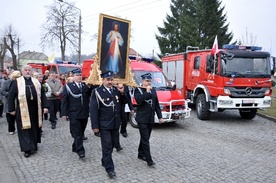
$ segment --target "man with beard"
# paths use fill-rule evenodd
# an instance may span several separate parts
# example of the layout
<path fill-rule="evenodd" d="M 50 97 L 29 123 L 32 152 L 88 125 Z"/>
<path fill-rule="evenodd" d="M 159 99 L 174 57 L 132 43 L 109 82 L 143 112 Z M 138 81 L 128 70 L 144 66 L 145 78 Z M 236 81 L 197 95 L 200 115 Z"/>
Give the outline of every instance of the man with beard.
<path fill-rule="evenodd" d="M 31 154 L 32 152 L 38 150 L 37 144 L 41 142 L 40 128 L 42 125 L 42 107 L 44 113 L 48 113 L 48 103 L 43 89 L 41 83 L 36 79 L 32 77 L 32 67 L 28 65 L 24 65 L 21 70 L 22 76 L 18 78 L 14 81 L 11 84 L 8 97 L 8 110 L 10 114 L 16 116 L 17 127 L 20 147 L 22 152 L 24 152 L 24 155 L 27 159 Z"/>

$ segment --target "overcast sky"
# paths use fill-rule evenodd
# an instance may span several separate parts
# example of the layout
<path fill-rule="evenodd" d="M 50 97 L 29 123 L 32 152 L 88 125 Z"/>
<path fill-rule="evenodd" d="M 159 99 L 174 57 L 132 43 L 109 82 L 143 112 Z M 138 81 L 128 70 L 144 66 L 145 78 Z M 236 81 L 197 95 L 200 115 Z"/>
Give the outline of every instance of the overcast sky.
<path fill-rule="evenodd" d="M 81 9 L 82 21 L 82 29 L 86 32 L 82 36 L 82 54 L 88 54 L 95 53 L 97 48 L 97 40 L 92 40 L 92 35 L 98 32 L 99 12 L 113 16 L 117 16 L 131 21 L 132 35 L 130 43 L 130 47 L 134 49 L 141 54 L 148 55 L 154 51 L 159 53 L 159 48 L 156 40 L 153 34 L 158 33 L 157 26 L 163 26 L 163 20 L 165 19 L 166 13 L 170 13 L 169 5 L 171 1 L 169 0 L 83 0 L 75 1 L 75 6 Z M 276 25 L 275 21 L 276 17 L 276 0 L 222 0 L 222 5 L 225 5 L 225 11 L 229 25 L 229 31 L 233 31 L 235 40 L 239 39 L 246 38 L 246 29 L 249 34 L 253 35 L 253 40 L 258 46 L 262 46 L 264 50 L 269 51 L 271 47 L 272 55 L 276 54 Z M 1 13 L 0 24 L 0 31 L 11 23 L 22 39 L 24 45 L 19 52 L 29 50 L 43 52 L 40 46 L 41 26 L 45 23 L 46 19 L 47 5 L 51 5 L 55 0 L 0 0 Z M 54 52 L 56 56 L 60 56 L 59 45 L 55 45 L 52 49 L 44 49 L 44 53 L 49 56 Z M 70 51 L 67 55 L 73 54 Z M 220 44 L 219 39 L 217 44 Z M 66 2 L 72 2 L 71 0 Z"/>

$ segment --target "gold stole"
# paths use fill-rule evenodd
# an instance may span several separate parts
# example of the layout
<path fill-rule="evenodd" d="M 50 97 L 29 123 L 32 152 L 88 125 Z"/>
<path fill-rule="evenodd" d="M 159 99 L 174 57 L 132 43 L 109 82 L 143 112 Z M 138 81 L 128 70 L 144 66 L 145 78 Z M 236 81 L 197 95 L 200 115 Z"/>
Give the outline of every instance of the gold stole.
<path fill-rule="evenodd" d="M 25 80 L 23 76 L 22 76 L 18 78 L 17 79 L 18 95 L 18 99 L 20 108 L 22 127 L 22 129 L 30 129 L 31 127 L 31 123 L 30 118 L 27 101 L 26 96 L 26 91 Z M 31 79 L 35 87 L 37 95 L 38 105 L 38 123 L 39 127 L 42 127 L 42 118 L 41 99 L 41 86 L 40 82 L 36 79 L 32 77 Z M 34 110 L 33 112 L 35 112 Z"/>

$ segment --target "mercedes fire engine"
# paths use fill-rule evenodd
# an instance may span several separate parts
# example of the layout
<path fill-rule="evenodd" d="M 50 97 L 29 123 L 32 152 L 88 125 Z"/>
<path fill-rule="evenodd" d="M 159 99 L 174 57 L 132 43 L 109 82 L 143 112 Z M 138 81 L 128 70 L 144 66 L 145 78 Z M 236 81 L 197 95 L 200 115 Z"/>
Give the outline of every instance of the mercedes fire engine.
<path fill-rule="evenodd" d="M 272 88 L 270 62 L 270 53 L 261 50 L 261 47 L 251 46 L 224 45 L 222 50 L 220 50 L 216 55 L 212 55 L 211 50 L 200 50 L 194 47 L 187 47 L 186 53 L 173 54 L 167 55 L 162 58 L 163 72 L 167 75 L 170 80 L 174 80 L 185 99 L 190 99 L 191 103 L 196 104 L 196 110 L 198 118 L 202 120 L 209 119 L 211 112 L 223 111 L 226 109 L 238 109 L 241 117 L 245 119 L 250 119 L 254 118 L 257 112 L 257 109 L 262 109 L 270 107 L 271 103 Z"/>

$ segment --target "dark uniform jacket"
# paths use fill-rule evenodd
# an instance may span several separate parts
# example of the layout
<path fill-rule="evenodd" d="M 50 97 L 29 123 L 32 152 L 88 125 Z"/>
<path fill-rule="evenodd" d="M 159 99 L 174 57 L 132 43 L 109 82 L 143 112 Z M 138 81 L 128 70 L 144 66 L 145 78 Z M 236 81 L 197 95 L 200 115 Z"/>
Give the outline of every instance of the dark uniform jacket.
<path fill-rule="evenodd" d="M 156 112 L 158 119 L 162 118 L 162 115 L 157 96 L 156 90 L 154 89 L 152 89 L 150 93 L 146 92 L 146 89 L 142 88 L 136 88 L 134 92 L 134 96 L 137 103 L 137 107 L 136 120 L 138 123 L 154 123 L 154 118 L 155 112 Z"/>
<path fill-rule="evenodd" d="M 130 110 L 133 110 L 133 106 L 132 101 L 129 90 L 128 86 L 124 86 L 124 90 L 125 100 L 126 104 L 128 104 Z M 122 104 L 122 112 L 126 112 L 124 111 L 125 107 L 125 104 Z"/>
<path fill-rule="evenodd" d="M 126 103 L 126 101 L 125 96 L 120 93 L 117 89 L 118 88 L 112 87 L 113 93 L 112 91 L 112 95 L 104 86 L 105 85 L 101 85 L 93 91 L 90 104 L 90 116 L 92 128 L 94 129 L 98 128 L 99 129 L 109 130 L 114 129 L 118 129 L 120 125 L 121 121 L 120 116 L 121 109 L 121 105 Z"/>
<path fill-rule="evenodd" d="M 67 83 L 64 87 L 62 94 L 61 109 L 61 115 L 63 116 L 67 116 L 71 119 L 85 119 L 89 117 L 89 104 L 91 93 L 93 89 L 93 86 L 89 87 L 84 83 L 81 83 L 82 87 L 81 86 L 81 90 L 74 81 L 71 83 Z M 69 88 L 70 90 L 67 89 Z"/>

